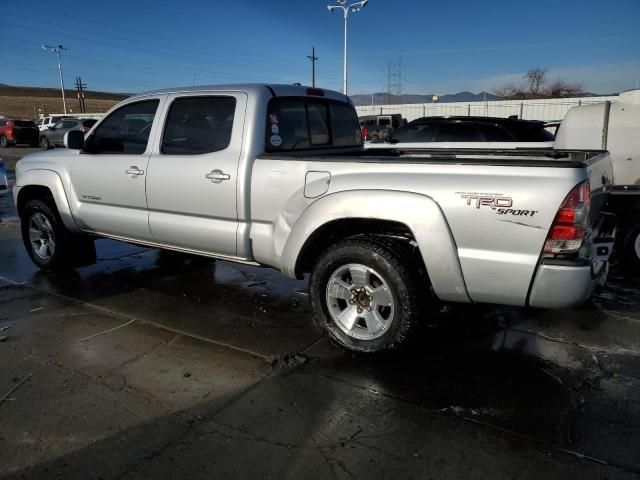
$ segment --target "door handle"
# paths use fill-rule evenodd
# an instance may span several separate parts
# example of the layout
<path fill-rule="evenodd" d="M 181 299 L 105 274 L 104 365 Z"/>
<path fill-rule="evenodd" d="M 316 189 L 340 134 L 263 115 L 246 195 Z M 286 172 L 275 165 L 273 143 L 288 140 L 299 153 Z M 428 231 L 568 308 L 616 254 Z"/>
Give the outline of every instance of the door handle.
<path fill-rule="evenodd" d="M 130 175 L 134 178 L 140 175 L 142 175 L 144 174 L 144 170 L 140 170 L 137 166 L 132 166 L 124 172 L 128 175 Z"/>
<path fill-rule="evenodd" d="M 211 180 L 213 184 L 214 183 L 220 183 L 224 180 L 229 180 L 231 175 L 223 173 L 220 169 L 216 169 L 209 172 L 211 173 L 205 174 L 205 178 Z"/>

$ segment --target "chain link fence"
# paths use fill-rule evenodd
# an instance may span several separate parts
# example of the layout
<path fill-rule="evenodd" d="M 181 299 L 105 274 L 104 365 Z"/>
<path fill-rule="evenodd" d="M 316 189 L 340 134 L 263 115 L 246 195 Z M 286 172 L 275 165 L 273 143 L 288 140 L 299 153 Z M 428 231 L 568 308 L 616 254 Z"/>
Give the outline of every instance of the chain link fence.
<path fill-rule="evenodd" d="M 547 121 L 556 120 L 562 120 L 569 109 L 575 106 L 586 104 L 601 103 L 607 101 L 616 101 L 617 96 L 603 96 L 601 97 L 588 97 L 574 98 L 525 100 L 519 101 L 510 100 L 479 102 L 429 103 L 419 104 L 381 105 L 371 106 L 360 106 L 356 107 L 359 116 L 369 115 L 400 114 L 409 121 L 426 116 L 473 116 L 506 117 L 515 115 L 522 119 L 541 120 Z"/>

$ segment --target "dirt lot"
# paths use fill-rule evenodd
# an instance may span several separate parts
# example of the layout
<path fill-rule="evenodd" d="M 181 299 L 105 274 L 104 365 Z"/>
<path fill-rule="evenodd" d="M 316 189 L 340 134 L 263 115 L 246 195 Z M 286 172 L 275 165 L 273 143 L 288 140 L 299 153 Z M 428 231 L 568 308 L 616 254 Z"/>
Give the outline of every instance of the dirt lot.
<path fill-rule="evenodd" d="M 38 113 L 63 113 L 63 106 L 60 89 L 0 86 L 0 113 L 8 118 L 34 119 Z M 101 92 L 89 92 L 85 94 L 86 112 L 97 113 L 105 112 L 127 95 Z M 75 91 L 65 89 L 67 104 L 71 114 L 81 112 Z"/>
<path fill-rule="evenodd" d="M 12 205 L 5 205 L 0 223 L 0 359 L 0 446 L 0 478 L 137 479 L 179 478 L 350 479 L 356 478 L 599 479 L 640 478 L 640 289 L 637 279 L 613 271 L 606 288 L 581 308 L 547 311 L 479 305 L 451 307 L 442 312 L 443 326 L 425 331 L 418 348 L 398 358 L 362 359 L 340 352 L 326 342 L 313 325 L 307 303 L 306 282 L 290 280 L 272 270 L 167 253 L 108 240 L 97 240 L 99 262 L 61 275 L 38 271 L 24 252 L 17 221 L 6 216 Z"/>

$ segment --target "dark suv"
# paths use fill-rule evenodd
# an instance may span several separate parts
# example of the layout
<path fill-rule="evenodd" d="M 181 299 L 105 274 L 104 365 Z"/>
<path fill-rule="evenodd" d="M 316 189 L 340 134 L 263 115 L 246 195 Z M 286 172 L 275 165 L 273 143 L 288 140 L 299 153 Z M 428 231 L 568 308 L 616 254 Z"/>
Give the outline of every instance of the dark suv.
<path fill-rule="evenodd" d="M 510 118 L 457 116 L 449 117 L 425 117 L 417 119 L 394 131 L 387 140 L 391 145 L 408 144 L 420 147 L 457 146 L 451 144 L 469 143 L 476 147 L 512 148 L 517 147 L 543 147 L 550 146 L 554 140 L 554 135 L 545 129 L 545 122 Z"/>
<path fill-rule="evenodd" d="M 38 137 L 39 131 L 34 122 L 26 120 L 17 120 L 2 118 L 0 118 L 0 147 L 7 147 L 18 144 L 28 144 L 32 146 L 38 146 Z"/>

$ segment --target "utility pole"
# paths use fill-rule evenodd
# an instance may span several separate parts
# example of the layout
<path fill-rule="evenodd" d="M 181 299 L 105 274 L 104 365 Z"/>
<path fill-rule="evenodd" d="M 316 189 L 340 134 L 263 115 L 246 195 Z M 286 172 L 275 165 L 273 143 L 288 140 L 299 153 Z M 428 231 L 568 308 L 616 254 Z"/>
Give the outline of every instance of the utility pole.
<path fill-rule="evenodd" d="M 330 13 L 335 9 L 342 9 L 344 21 L 344 43 L 343 76 L 343 91 L 344 95 L 348 95 L 348 63 L 347 46 L 348 22 L 349 12 L 357 12 L 366 6 L 369 0 L 362 0 L 346 6 L 346 0 L 336 0 L 339 5 L 328 5 L 327 7 Z"/>
<path fill-rule="evenodd" d="M 79 101 L 80 111 L 82 113 L 86 113 L 85 104 L 85 98 L 84 91 L 86 88 L 86 84 L 83 83 L 81 77 L 76 77 L 76 83 L 77 97 Z"/>
<path fill-rule="evenodd" d="M 312 55 L 307 57 L 312 63 L 312 87 L 316 87 L 315 82 L 316 75 L 315 64 L 318 60 L 318 58 L 315 54 L 315 47 L 312 47 Z"/>
<path fill-rule="evenodd" d="M 71 49 L 64 48 L 62 45 L 55 46 L 42 45 L 43 50 L 49 50 L 57 55 L 58 65 L 61 87 L 64 111 L 65 115 L 67 112 L 67 108 L 64 87 L 62 68 L 60 54 L 62 50 L 71 51 Z"/>

